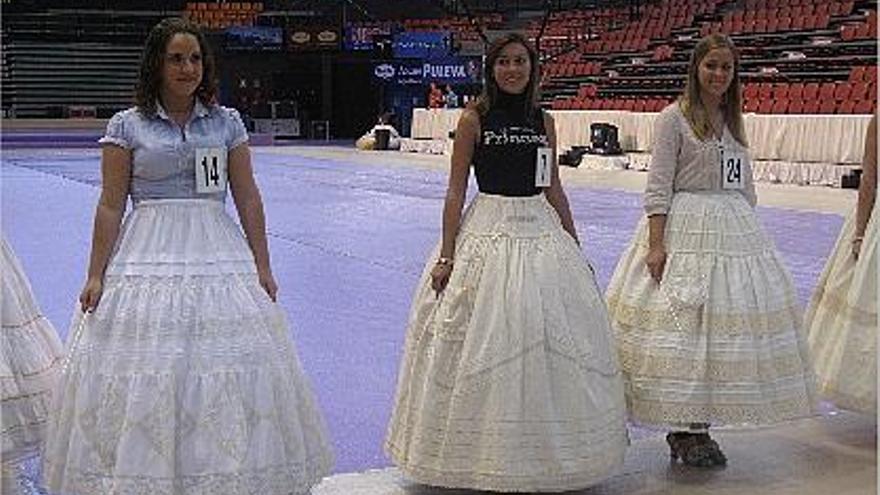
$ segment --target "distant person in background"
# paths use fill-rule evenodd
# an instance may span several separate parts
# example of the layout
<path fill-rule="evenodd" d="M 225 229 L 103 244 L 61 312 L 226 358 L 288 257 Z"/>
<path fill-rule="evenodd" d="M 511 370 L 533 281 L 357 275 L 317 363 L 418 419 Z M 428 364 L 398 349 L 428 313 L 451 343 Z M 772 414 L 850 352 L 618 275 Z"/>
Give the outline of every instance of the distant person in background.
<path fill-rule="evenodd" d="M 442 90 L 438 87 L 436 83 L 432 82 L 430 86 L 428 97 L 428 108 L 435 109 L 442 108 L 444 104 L 444 96 Z"/>
<path fill-rule="evenodd" d="M 396 150 L 400 148 L 400 141 L 401 137 L 399 133 L 392 125 L 393 119 L 393 114 L 387 112 L 380 115 L 377 120 L 377 124 L 356 141 L 356 148 L 363 150 L 372 150 L 377 149 L 377 143 L 381 145 L 381 140 L 385 139 L 381 133 L 387 133 L 387 144 L 379 147 L 382 149 Z"/>
<path fill-rule="evenodd" d="M 460 103 L 459 102 L 459 97 L 453 90 L 452 85 L 446 85 L 445 103 L 445 107 L 451 109 L 458 108 Z"/>

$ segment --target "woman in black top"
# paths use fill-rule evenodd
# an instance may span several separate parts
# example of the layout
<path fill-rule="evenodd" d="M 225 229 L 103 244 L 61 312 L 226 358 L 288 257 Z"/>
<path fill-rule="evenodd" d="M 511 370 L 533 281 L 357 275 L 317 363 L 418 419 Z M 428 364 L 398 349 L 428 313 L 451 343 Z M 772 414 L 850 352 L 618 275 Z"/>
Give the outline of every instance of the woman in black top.
<path fill-rule="evenodd" d="M 622 381 L 610 346 L 610 328 L 604 304 L 591 269 L 581 253 L 569 207 L 555 164 L 555 136 L 552 118 L 537 107 L 538 56 L 522 36 L 509 35 L 496 41 L 487 52 L 484 91 L 477 103 L 464 111 L 457 128 L 443 218 L 443 239 L 426 268 L 413 303 L 395 404 L 385 448 L 405 475 L 428 485 L 498 491 L 536 492 L 580 489 L 602 480 L 621 464 L 626 443 Z M 471 163 L 474 168 L 480 192 L 462 216 Z"/>

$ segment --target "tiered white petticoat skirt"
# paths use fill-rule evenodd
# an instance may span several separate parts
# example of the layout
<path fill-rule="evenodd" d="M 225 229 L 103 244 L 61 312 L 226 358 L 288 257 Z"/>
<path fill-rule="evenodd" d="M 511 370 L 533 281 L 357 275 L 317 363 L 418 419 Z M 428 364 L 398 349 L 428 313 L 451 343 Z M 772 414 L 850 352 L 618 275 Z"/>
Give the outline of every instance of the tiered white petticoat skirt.
<path fill-rule="evenodd" d="M 68 349 L 69 353 L 56 402 L 58 410 L 51 423 L 43 465 L 45 483 L 51 491 L 69 495 L 288 495 L 305 493 L 330 471 L 332 458 L 321 417 L 299 364 L 282 307 L 272 303 L 258 282 L 253 257 L 241 233 L 220 202 L 205 200 L 161 200 L 140 202 L 128 217 L 106 272 L 103 295 L 95 312 L 84 316 L 77 310 L 73 320 Z"/>
<path fill-rule="evenodd" d="M 427 263 L 412 308 L 395 404 L 385 448 L 404 474 L 418 482 L 438 486 L 514 492 L 559 491 L 588 487 L 609 476 L 621 465 L 627 441 L 621 376 L 616 363 L 606 308 L 593 274 L 575 241 L 562 229 L 558 216 L 543 195 L 525 198 L 479 195 L 465 212 L 457 238 L 455 265 L 448 285 L 438 299 L 429 284 L 433 258 Z"/>
<path fill-rule="evenodd" d="M 858 261 L 853 257 L 851 249 L 855 226 L 855 212 L 846 220 L 836 244 L 821 275 L 806 314 L 809 342 L 815 363 L 820 393 L 842 408 L 873 414 L 877 412 L 877 364 L 876 360 L 878 327 L 877 306 L 877 234 L 878 212 L 876 202 L 862 242 Z"/>
<path fill-rule="evenodd" d="M 626 395 L 631 417 L 639 423 L 667 426 L 707 423 L 714 425 L 763 425 L 810 415 L 814 410 L 814 381 L 794 286 L 771 240 L 764 233 L 753 210 L 741 194 L 735 192 L 675 193 L 665 229 L 666 265 L 660 286 L 650 276 L 644 261 L 648 250 L 647 218 L 642 220 L 631 244 L 620 259 L 607 291 L 609 312 L 618 342 L 619 356 L 626 383 Z"/>
<path fill-rule="evenodd" d="M 2 332 L 0 336 L 0 428 L 0 461 L 6 465 L 17 463 L 37 454 L 44 439 L 51 403 L 52 391 L 57 382 L 63 356 L 63 347 L 54 328 L 41 312 L 35 301 L 28 281 L 19 262 L 5 238 L 1 237 L 2 249 L 0 276 L 2 280 Z"/>

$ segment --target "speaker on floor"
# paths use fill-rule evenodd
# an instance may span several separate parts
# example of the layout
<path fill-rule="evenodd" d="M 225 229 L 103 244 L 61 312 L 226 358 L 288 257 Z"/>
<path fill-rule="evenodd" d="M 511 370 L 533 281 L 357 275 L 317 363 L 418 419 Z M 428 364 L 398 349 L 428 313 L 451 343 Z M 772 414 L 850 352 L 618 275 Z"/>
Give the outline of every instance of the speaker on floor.
<path fill-rule="evenodd" d="M 858 189 L 862 172 L 861 168 L 856 170 L 853 170 L 847 174 L 841 176 L 841 188 L 846 189 Z"/>
<path fill-rule="evenodd" d="M 618 134 L 618 130 L 617 126 L 607 123 L 594 123 L 590 125 L 591 145 L 588 152 L 591 154 L 604 155 L 619 155 L 623 154 L 619 144 Z"/>
<path fill-rule="evenodd" d="M 569 150 L 559 156 L 559 165 L 566 166 L 575 167 L 575 168 L 579 166 L 584 155 L 588 152 L 588 148 L 584 146 L 574 146 Z"/>

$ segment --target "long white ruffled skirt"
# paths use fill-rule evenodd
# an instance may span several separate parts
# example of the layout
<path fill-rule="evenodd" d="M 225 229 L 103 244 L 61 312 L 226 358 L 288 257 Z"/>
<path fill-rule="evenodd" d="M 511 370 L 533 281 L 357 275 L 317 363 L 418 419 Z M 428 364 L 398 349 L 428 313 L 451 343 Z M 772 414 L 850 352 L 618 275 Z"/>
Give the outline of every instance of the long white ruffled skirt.
<path fill-rule="evenodd" d="M 404 474 L 421 483 L 447 487 L 516 492 L 559 491 L 583 488 L 603 480 L 621 465 L 627 441 L 621 376 L 616 363 L 605 305 L 591 269 L 574 240 L 562 229 L 558 216 L 543 195 L 523 198 L 479 195 L 465 212 L 457 238 L 455 264 L 449 283 L 438 299 L 429 284 L 433 258 L 427 264 L 413 302 L 393 413 L 385 448 Z"/>
<path fill-rule="evenodd" d="M 63 347 L 54 328 L 41 312 L 34 299 L 30 285 L 17 258 L 4 237 L 0 237 L 3 252 L 0 256 L 0 276 L 2 280 L 2 330 L 0 334 L 0 421 L 0 462 L 10 465 L 36 455 L 43 441 L 51 403 L 52 391 L 57 382 L 63 356 Z"/>
<path fill-rule="evenodd" d="M 661 285 L 651 278 L 644 260 L 648 251 L 648 219 L 642 219 L 633 240 L 620 259 L 607 290 L 609 312 L 618 342 L 618 351 L 626 383 L 626 396 L 631 417 L 638 422 L 662 426 L 678 426 L 693 423 L 708 423 L 714 425 L 763 425 L 811 415 L 814 410 L 814 381 L 794 285 L 770 239 L 763 232 L 756 214 L 743 197 L 735 192 L 699 193 L 677 192 L 666 219 L 665 242 L 667 257 Z"/>
<path fill-rule="evenodd" d="M 305 493 L 330 470 L 332 460 L 323 422 L 301 370 L 282 308 L 271 301 L 259 284 L 251 251 L 221 202 L 203 200 L 142 201 L 127 218 L 105 275 L 104 291 L 96 312 L 84 316 L 77 310 L 73 320 L 65 366 L 43 460 L 44 480 L 50 491 L 71 495 L 284 495 Z"/>
<path fill-rule="evenodd" d="M 855 228 L 855 212 L 847 218 L 834 248 L 821 275 L 806 314 L 810 348 L 814 358 L 820 393 L 842 408 L 873 414 L 877 412 L 877 340 L 878 328 L 877 305 L 877 234 L 878 212 L 876 203 L 865 233 L 858 260 L 853 257 L 851 243 Z"/>

